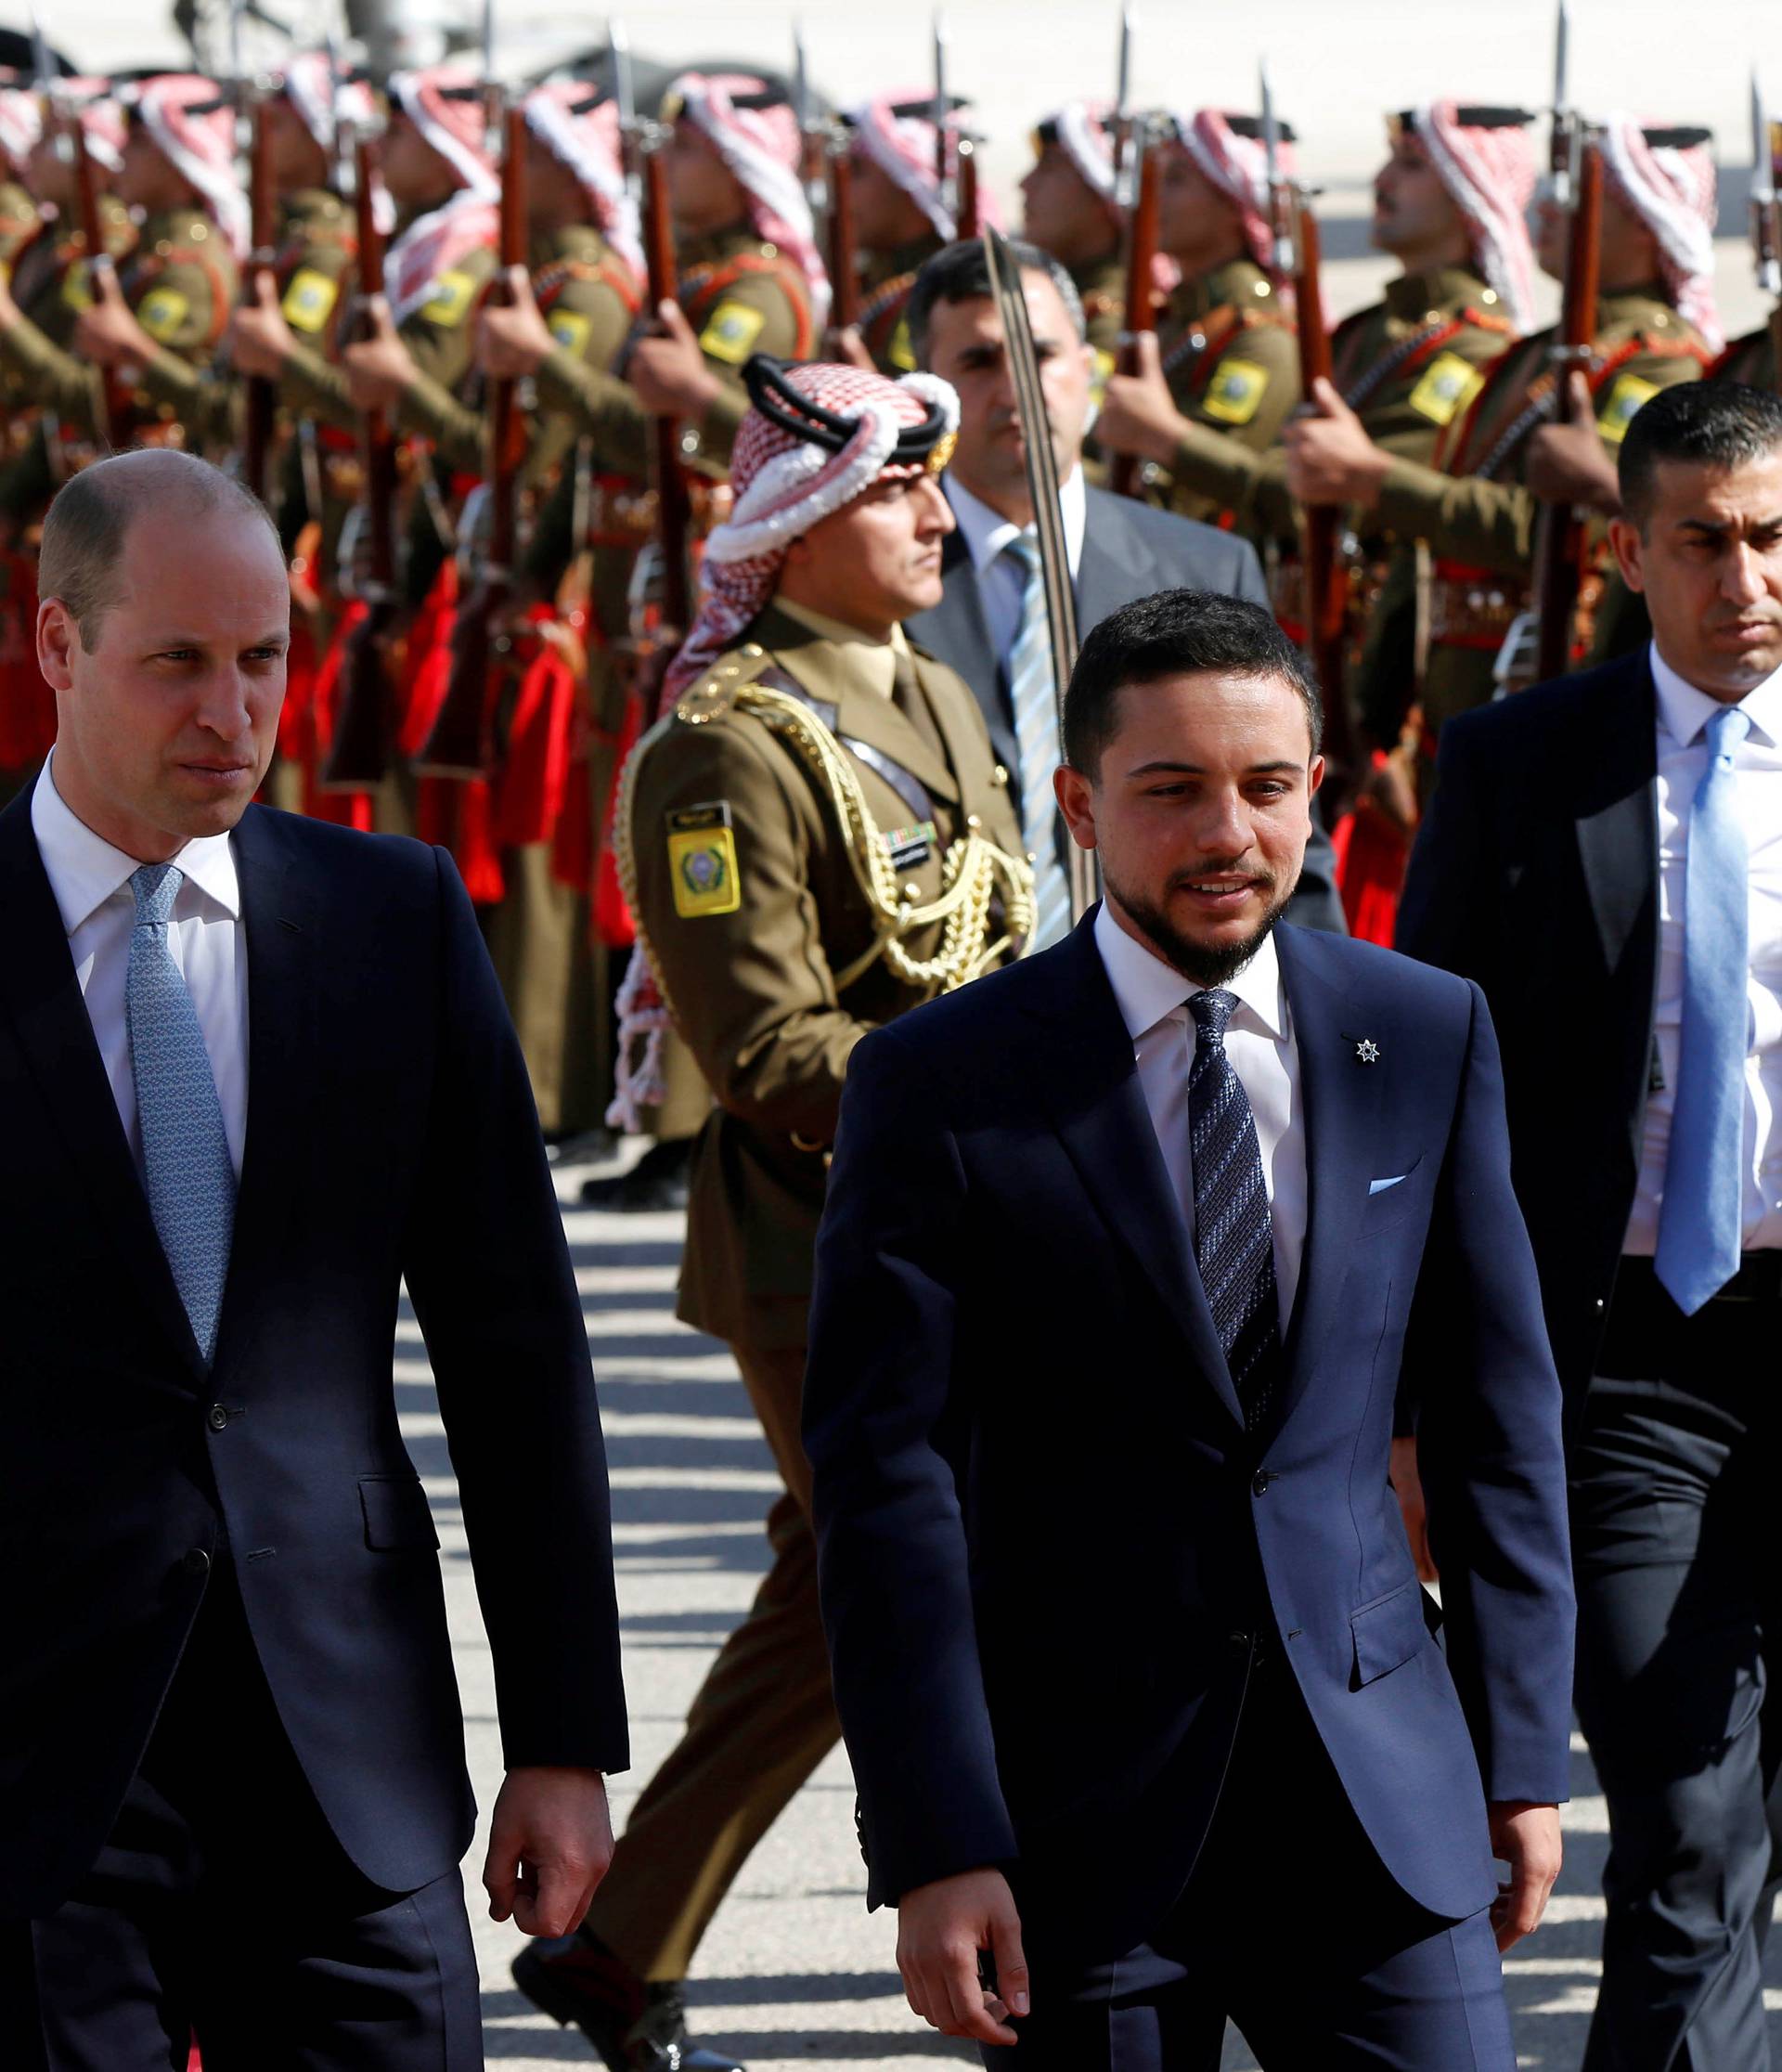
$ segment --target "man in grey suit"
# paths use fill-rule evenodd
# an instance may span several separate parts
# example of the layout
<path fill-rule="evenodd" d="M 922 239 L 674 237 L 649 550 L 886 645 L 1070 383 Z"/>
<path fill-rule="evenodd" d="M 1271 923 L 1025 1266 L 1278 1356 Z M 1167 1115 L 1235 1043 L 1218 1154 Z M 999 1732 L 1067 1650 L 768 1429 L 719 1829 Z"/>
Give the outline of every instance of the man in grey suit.
<path fill-rule="evenodd" d="M 943 484 L 957 524 L 943 546 L 943 600 L 905 623 L 909 638 L 963 676 L 977 698 L 1037 860 L 1038 948 L 1061 939 L 1068 924 L 1065 835 L 1052 799 L 1052 774 L 1060 760 L 1056 712 L 1019 417 L 982 246 L 974 240 L 949 245 L 925 262 L 911 291 L 907 311 L 910 345 L 919 364 L 954 384 L 962 404 L 958 443 Z M 1172 588 L 1220 592 L 1268 606 L 1267 589 L 1256 553 L 1246 540 L 1088 485 L 1081 463 L 1096 369 L 1079 299 L 1065 269 L 1037 247 L 1016 242 L 1061 483 L 1064 523 L 1081 634 L 1128 602 Z M 1327 835 L 1315 820 L 1303 875 L 1286 918 L 1298 925 L 1346 933 Z"/>

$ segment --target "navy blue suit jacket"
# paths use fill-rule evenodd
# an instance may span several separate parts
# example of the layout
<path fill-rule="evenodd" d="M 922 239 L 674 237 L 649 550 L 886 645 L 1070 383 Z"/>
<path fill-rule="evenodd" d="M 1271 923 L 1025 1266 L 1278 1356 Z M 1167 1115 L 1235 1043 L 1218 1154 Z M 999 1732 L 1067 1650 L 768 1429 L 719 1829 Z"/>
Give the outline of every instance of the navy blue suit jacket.
<path fill-rule="evenodd" d="M 87 1870 L 110 1829 L 216 1562 L 232 1561 L 257 1653 L 295 1754 L 336 1836 L 365 1875 L 389 1889 L 415 1889 L 458 1861 L 474 1820 L 430 1505 L 398 1431 L 393 1364 L 400 1282 L 406 1277 L 433 1366 L 494 1657 L 506 1762 L 623 1768 L 627 1761 L 601 1433 L 581 1312 L 521 1055 L 461 882 L 446 853 L 251 808 L 235 835 L 249 964 L 249 1094 L 245 1155 L 214 1366 L 206 1373 L 156 1235 L 84 1004 L 23 794 L 0 817 L 0 1128 L 7 1178 L 0 1198 L 1 1564 L 12 1580 L 0 1666 L 0 1918 L 51 1910 Z M 217 1761 L 251 1766 L 253 1752 L 218 1748 Z"/>
<path fill-rule="evenodd" d="M 1277 939 L 1298 1048 L 1308 1140 L 1309 1227 L 1276 1419 L 1247 1437 L 1135 1072 L 1132 1049 L 1086 920 L 1064 943 L 866 1037 L 851 1058 L 817 1270 L 805 1420 L 833 1683 L 858 1781 L 874 1902 L 979 1865 L 1009 1867 L 1032 1936 L 1104 1957 L 1148 1936 L 1181 1890 L 1211 1813 L 1233 1735 L 1252 1625 L 1276 1633 L 1348 1795 L 1393 1878 L 1426 1908 L 1460 1918 L 1493 1897 L 1484 1798 L 1560 1801 L 1568 1791 L 1572 1615 L 1556 1385 L 1532 1264 L 1511 1185 L 1494 1039 L 1477 989 L 1371 946 L 1284 926 Z M 1446 1605 L 1446 1656 L 1432 1637 L 1388 1471 L 1395 1394 L 1409 1365 L 1424 1375 L 1422 1454 Z"/>

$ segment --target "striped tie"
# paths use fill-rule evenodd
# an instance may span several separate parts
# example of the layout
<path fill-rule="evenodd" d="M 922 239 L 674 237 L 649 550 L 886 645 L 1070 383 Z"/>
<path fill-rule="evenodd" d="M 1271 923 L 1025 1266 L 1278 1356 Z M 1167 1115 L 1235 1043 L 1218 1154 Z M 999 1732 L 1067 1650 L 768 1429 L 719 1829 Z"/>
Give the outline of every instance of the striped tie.
<path fill-rule="evenodd" d="M 1053 774 L 1061 759 L 1055 682 L 1045 596 L 1037 542 L 1031 535 L 1020 535 L 1001 550 L 1021 572 L 1024 586 L 1022 614 L 1007 660 L 1017 747 L 1024 844 L 1034 859 L 1036 922 L 1029 948 L 1041 949 L 1063 939 L 1071 926 L 1069 882 L 1058 854 Z"/>

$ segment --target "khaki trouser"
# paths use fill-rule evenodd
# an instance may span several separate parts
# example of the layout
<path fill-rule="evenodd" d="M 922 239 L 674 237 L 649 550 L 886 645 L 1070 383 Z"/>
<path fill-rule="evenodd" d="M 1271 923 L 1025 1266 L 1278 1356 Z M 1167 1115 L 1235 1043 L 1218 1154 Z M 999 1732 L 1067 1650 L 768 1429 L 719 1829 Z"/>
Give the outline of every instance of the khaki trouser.
<path fill-rule="evenodd" d="M 502 851 L 506 892 L 499 905 L 484 913 L 485 939 L 524 1055 L 542 1130 L 566 1133 L 593 1127 L 600 1121 L 608 1093 L 596 1058 L 601 1002 L 597 986 L 586 895 L 556 880 L 550 845 L 542 843 Z"/>
<path fill-rule="evenodd" d="M 754 1846 L 839 1739 L 818 1601 L 815 1541 L 809 1523 L 810 1472 L 798 1435 L 805 1349 L 761 1351 L 733 1346 L 742 1375 L 787 1488 L 769 1512 L 767 1530 L 775 1559 L 746 1619 L 727 1639 L 692 1703 L 682 1737 L 640 1796 L 588 1916 L 587 1927 L 645 1980 L 680 1980 L 712 1917 Z"/>

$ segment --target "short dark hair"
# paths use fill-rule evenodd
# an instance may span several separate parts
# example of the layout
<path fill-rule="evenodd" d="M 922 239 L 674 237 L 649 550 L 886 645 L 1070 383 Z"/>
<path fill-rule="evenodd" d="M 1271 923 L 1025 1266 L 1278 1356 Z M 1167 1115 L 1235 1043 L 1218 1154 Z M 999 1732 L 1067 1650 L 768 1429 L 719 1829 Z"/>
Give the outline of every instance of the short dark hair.
<path fill-rule="evenodd" d="M 1782 445 L 1782 396 L 1745 384 L 1717 380 L 1683 382 L 1657 393 L 1637 411 L 1628 425 L 1620 448 L 1618 473 L 1623 515 L 1644 533 L 1651 517 L 1659 463 L 1677 461 L 1729 470 L 1761 460 Z"/>
<path fill-rule="evenodd" d="M 55 496 L 45 522 L 39 553 L 38 597 L 59 600 L 74 620 L 83 645 L 90 654 L 98 644 L 104 615 L 117 597 L 119 573 L 131 526 L 139 512 L 152 510 L 158 522 L 180 523 L 218 511 L 265 524 L 278 537 L 266 508 L 239 482 L 209 462 L 173 447 L 146 447 L 106 458 L 74 473 Z"/>
<path fill-rule="evenodd" d="M 1264 607 L 1223 594 L 1177 588 L 1137 600 L 1097 623 L 1083 642 L 1065 695 L 1063 726 L 1065 758 L 1071 767 L 1092 779 L 1118 727 L 1117 700 L 1123 691 L 1177 675 L 1214 672 L 1248 679 L 1276 678 L 1290 683 L 1305 706 L 1313 757 L 1321 751 L 1324 713 L 1316 682 L 1302 654 Z"/>
<path fill-rule="evenodd" d="M 910 351 L 919 367 L 927 368 L 932 315 L 936 304 L 989 299 L 993 292 L 983 241 L 964 239 L 942 247 L 923 265 L 910 291 L 905 312 Z M 1024 240 L 1009 240 L 1010 251 L 1022 274 L 1038 273 L 1052 280 L 1079 340 L 1087 337 L 1087 322 L 1079 292 L 1064 265 L 1040 247 Z"/>

